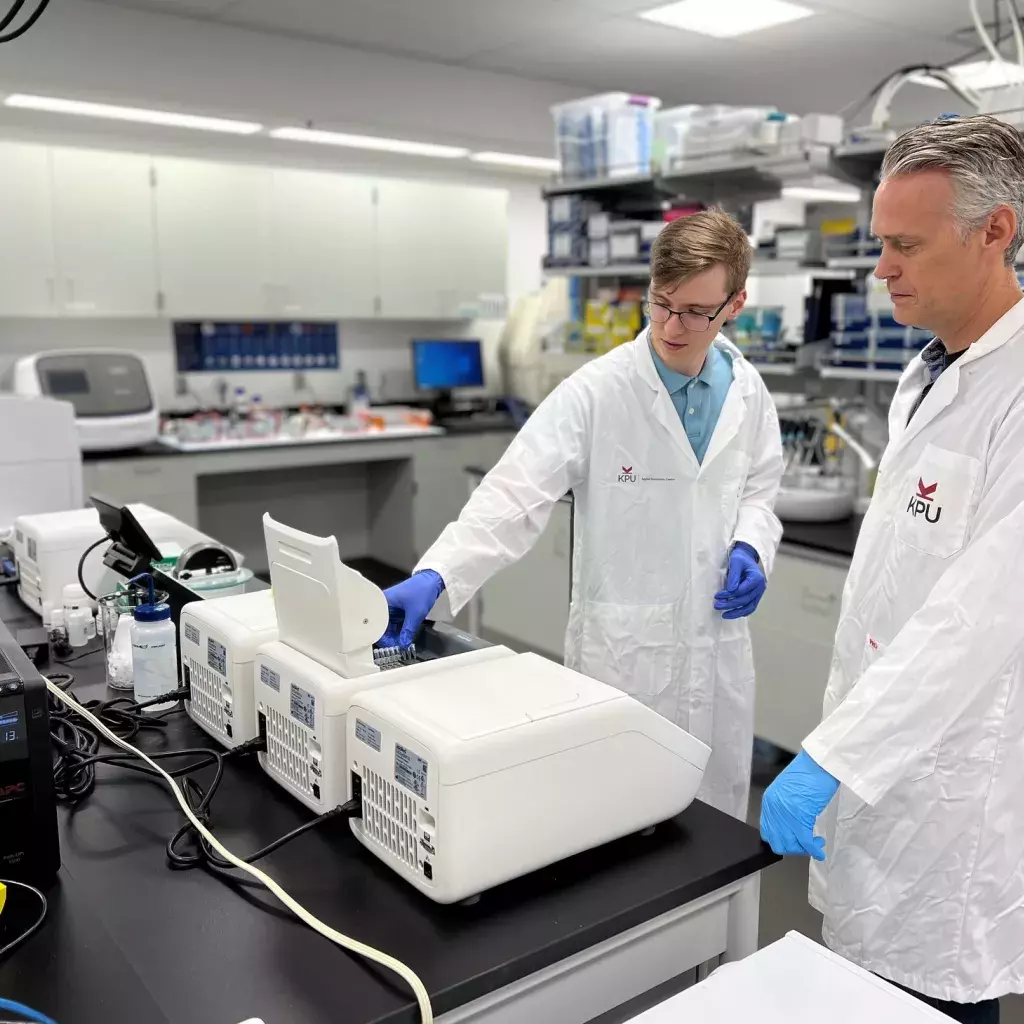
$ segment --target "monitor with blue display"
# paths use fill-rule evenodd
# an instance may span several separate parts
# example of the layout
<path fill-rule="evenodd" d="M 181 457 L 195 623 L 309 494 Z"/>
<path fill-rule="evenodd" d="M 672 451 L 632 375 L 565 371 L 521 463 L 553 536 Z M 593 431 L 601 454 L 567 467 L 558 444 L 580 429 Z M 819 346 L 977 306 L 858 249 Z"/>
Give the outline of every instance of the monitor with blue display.
<path fill-rule="evenodd" d="M 420 391 L 447 391 L 457 388 L 479 388 L 484 386 L 483 364 L 481 343 L 478 339 L 466 340 L 421 340 L 412 341 L 415 385 Z"/>

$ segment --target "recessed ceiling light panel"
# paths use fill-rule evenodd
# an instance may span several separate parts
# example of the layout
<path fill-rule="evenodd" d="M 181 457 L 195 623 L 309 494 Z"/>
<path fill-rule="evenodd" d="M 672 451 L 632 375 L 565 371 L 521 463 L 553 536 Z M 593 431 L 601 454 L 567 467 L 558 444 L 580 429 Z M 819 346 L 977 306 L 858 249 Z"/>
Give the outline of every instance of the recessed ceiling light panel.
<path fill-rule="evenodd" d="M 730 38 L 799 20 L 814 14 L 812 10 L 788 0 L 680 0 L 674 3 L 643 12 L 639 16 L 647 20 L 675 28 L 720 38 Z"/>

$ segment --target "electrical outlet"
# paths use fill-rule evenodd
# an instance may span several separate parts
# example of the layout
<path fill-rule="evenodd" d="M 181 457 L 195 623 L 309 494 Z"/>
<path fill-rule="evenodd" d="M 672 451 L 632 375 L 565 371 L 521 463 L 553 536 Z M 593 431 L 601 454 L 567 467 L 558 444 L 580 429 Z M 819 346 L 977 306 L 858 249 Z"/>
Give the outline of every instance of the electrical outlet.
<path fill-rule="evenodd" d="M 305 373 L 300 371 L 293 374 L 293 389 L 296 391 L 301 391 L 306 389 L 307 385 L 306 377 Z"/>
<path fill-rule="evenodd" d="M 188 392 L 187 381 L 183 375 L 177 374 L 175 377 L 175 395 L 179 397 L 187 396 Z"/>

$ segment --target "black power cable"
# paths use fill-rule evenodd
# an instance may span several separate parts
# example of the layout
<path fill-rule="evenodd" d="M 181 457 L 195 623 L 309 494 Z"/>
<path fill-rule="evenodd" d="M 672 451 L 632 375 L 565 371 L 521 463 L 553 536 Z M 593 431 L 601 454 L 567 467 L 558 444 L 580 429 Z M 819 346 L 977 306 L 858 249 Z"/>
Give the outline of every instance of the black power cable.
<path fill-rule="evenodd" d="M 107 755 L 100 755 L 100 737 L 90 725 L 52 696 L 49 702 L 53 776 L 56 795 L 62 801 L 77 803 L 91 793 L 95 785 L 95 764 L 105 762 Z M 127 696 L 104 701 L 91 700 L 82 705 L 94 714 L 109 728 L 128 741 L 133 739 L 143 730 L 165 730 L 167 724 L 162 717 L 144 714 L 144 709 L 152 704 L 188 697 L 188 689 L 180 689 L 141 703 L 134 702 Z M 71 673 L 53 673 L 49 680 L 68 693 L 75 679 Z M 214 764 L 220 752 L 203 749 L 189 751 L 208 755 L 203 763 L 188 769 L 193 770 Z M 141 766 L 121 764 L 134 770 Z M 153 775 L 152 769 L 147 768 L 146 773 Z M 127 755 L 108 755 L 114 757 Z"/>
<path fill-rule="evenodd" d="M 20 27 L 4 35 L 0 35 L 0 44 L 13 41 L 23 35 L 35 25 L 49 4 L 49 0 L 39 0 L 37 7 Z M 18 14 L 24 4 L 24 0 L 14 0 L 12 7 L 0 23 L 0 30 L 7 28 Z"/>
<path fill-rule="evenodd" d="M 25 0 L 15 0 L 11 8 L 0 22 L 0 32 L 4 31 L 16 17 L 24 5 Z"/>
<path fill-rule="evenodd" d="M 92 600 L 97 600 L 97 596 L 91 592 L 85 583 L 83 573 L 85 560 L 91 552 L 102 544 L 108 542 L 110 538 L 105 534 L 104 536 L 86 548 L 79 560 L 77 573 L 79 583 L 86 595 Z"/>
<path fill-rule="evenodd" d="M 90 724 L 61 702 L 50 697 L 54 784 L 59 799 L 76 804 L 91 793 L 96 784 L 95 765 L 106 764 L 134 771 L 164 783 L 166 779 L 134 754 L 122 751 L 101 753 L 101 738 Z M 184 757 L 199 758 L 167 773 L 182 782 L 182 791 L 191 810 L 205 826 L 209 826 L 211 805 L 223 779 L 225 762 L 266 749 L 266 740 L 260 736 L 225 752 L 202 747 L 146 753 L 153 761 Z M 85 702 L 81 705 L 128 742 L 143 729 L 163 729 L 167 724 L 158 717 L 144 714 L 146 707 L 189 696 L 188 687 L 136 703 L 127 697 Z M 257 880 L 235 874 L 233 865 L 221 857 L 196 831 L 191 822 L 185 822 L 165 845 L 168 864 L 173 869 L 202 868 L 236 884 L 262 886 Z M 333 819 L 360 817 L 362 809 L 360 796 L 346 803 L 311 819 L 243 859 L 253 864 L 309 831 Z M 52 674 L 50 681 L 68 693 L 75 679 L 71 673 Z M 214 776 L 205 788 L 193 777 L 196 772 L 215 767 Z M 188 839 L 195 849 L 185 853 L 179 848 Z"/>

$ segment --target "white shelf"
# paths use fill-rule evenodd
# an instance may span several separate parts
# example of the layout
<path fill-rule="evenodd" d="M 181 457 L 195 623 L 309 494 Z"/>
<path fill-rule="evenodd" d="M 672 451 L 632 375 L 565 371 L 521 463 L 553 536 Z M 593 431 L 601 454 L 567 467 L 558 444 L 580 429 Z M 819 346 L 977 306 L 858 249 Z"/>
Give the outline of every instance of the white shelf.
<path fill-rule="evenodd" d="M 751 276 L 785 276 L 804 275 L 828 279 L 843 279 L 852 280 L 854 276 L 854 268 L 832 266 L 830 261 L 829 265 L 824 267 L 799 263 L 795 260 L 755 259 L 751 266 L 750 272 Z"/>
<path fill-rule="evenodd" d="M 821 377 L 827 379 L 841 379 L 893 383 L 899 382 L 903 371 L 891 370 L 879 370 L 866 367 L 861 368 L 855 367 L 819 366 L 818 372 Z"/>
<path fill-rule="evenodd" d="M 754 361 L 750 361 L 750 365 L 762 375 L 787 376 L 794 376 L 799 372 L 800 368 L 794 363 L 769 363 Z"/>
<path fill-rule="evenodd" d="M 546 198 L 569 194 L 582 194 L 607 190 L 626 190 L 654 188 L 656 179 L 650 174 L 634 174 L 630 175 L 610 176 L 596 178 L 553 181 L 542 189 L 542 196 Z"/>
<path fill-rule="evenodd" d="M 544 273 L 545 277 L 586 277 L 590 278 L 613 277 L 634 277 L 647 279 L 650 274 L 649 264 L 643 263 L 632 263 L 630 264 L 612 264 L 605 266 L 556 266 L 545 268 Z"/>
<path fill-rule="evenodd" d="M 881 258 L 878 254 L 869 256 L 859 256 L 837 257 L 830 258 L 826 260 L 827 267 L 831 269 L 842 270 L 849 270 L 872 269 L 876 266 Z"/>

